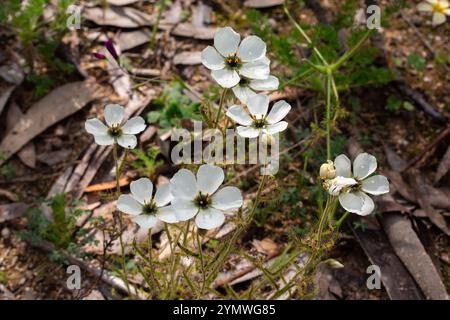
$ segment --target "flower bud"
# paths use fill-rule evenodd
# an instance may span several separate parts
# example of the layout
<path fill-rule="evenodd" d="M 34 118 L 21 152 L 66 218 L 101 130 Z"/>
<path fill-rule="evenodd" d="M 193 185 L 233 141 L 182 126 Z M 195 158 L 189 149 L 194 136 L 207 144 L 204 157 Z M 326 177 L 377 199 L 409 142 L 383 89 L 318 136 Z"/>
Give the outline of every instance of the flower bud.
<path fill-rule="evenodd" d="M 328 266 L 334 269 L 339 269 L 344 268 L 344 265 L 340 262 L 334 259 L 327 259 L 327 260 L 323 262 Z"/>
<path fill-rule="evenodd" d="M 321 179 L 323 180 L 332 179 L 336 177 L 336 171 L 333 162 L 330 160 L 328 160 L 327 163 L 325 163 L 321 165 L 319 174 Z"/>

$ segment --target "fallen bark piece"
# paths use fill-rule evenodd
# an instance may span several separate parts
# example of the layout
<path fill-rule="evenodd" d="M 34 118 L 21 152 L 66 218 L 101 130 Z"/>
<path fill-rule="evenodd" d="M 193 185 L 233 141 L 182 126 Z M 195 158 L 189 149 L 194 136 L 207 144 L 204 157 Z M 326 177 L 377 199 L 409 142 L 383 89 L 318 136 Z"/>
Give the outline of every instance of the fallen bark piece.
<path fill-rule="evenodd" d="M 136 3 L 140 1 L 141 0 L 107 0 L 108 3 L 112 5 L 119 6 L 124 6 Z"/>
<path fill-rule="evenodd" d="M 359 228 L 352 227 L 352 230 L 365 253 L 372 264 L 380 267 L 381 271 L 381 280 L 391 300 L 414 300 L 423 299 L 423 295 L 406 268 L 402 263 L 383 232 L 374 228 L 368 229 L 363 231 Z M 384 215 L 391 215 L 391 212 Z M 354 218 L 349 221 L 354 221 Z"/>
<path fill-rule="evenodd" d="M 97 97 L 98 86 L 93 83 L 87 82 L 74 82 L 58 87 L 35 104 L 30 109 L 5 137 L 0 145 L 0 150 L 4 156 L 0 161 L 0 166 L 36 136 L 44 131 L 51 126 L 81 109 L 88 103 Z"/>
<path fill-rule="evenodd" d="M 412 227 L 410 220 L 406 217 L 400 214 L 391 213 L 383 215 L 382 224 L 388 238 L 396 254 L 402 261 L 423 292 L 427 299 L 438 300 L 448 300 L 446 289 L 433 263 Z M 402 278 L 398 277 L 394 280 L 397 282 Z"/>
<path fill-rule="evenodd" d="M 116 188 L 116 181 L 111 181 L 109 182 L 105 182 L 92 185 L 87 187 L 85 190 L 86 193 L 92 192 L 96 192 L 113 189 Z M 129 179 L 126 177 L 124 177 L 119 180 L 119 183 L 120 187 L 126 186 L 130 183 Z"/>

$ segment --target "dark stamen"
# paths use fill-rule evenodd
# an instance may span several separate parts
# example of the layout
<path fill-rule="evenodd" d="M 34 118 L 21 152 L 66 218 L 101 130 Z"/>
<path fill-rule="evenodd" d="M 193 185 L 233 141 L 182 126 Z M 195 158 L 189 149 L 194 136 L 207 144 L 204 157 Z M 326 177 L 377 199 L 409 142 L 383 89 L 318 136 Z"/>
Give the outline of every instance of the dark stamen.
<path fill-rule="evenodd" d="M 202 209 L 205 209 L 210 205 L 209 194 L 207 194 L 205 195 L 200 192 L 195 198 L 194 200 L 194 204 L 198 207 Z"/>
<path fill-rule="evenodd" d="M 228 66 L 229 67 L 233 69 L 239 67 L 241 63 L 241 61 L 239 57 L 238 58 L 237 53 L 233 53 L 235 54 L 230 54 L 225 60 L 225 61 Z"/>
<path fill-rule="evenodd" d="M 120 137 L 122 134 L 122 129 L 118 126 L 113 126 L 108 129 L 108 134 L 113 137 L 116 138 Z"/>

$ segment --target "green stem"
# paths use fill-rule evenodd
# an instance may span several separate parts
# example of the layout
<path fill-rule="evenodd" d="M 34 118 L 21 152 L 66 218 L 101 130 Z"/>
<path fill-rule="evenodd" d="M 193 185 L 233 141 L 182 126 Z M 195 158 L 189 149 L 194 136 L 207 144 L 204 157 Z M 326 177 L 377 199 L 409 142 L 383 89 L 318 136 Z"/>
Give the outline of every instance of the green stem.
<path fill-rule="evenodd" d="M 123 227 L 123 219 L 122 214 L 120 211 L 118 215 L 119 225 L 119 240 L 121 251 L 121 264 L 123 275 L 123 279 L 125 283 L 128 292 L 131 297 L 130 286 L 129 285 L 127 272 L 126 268 L 125 253 L 125 249 L 122 235 Z M 113 148 L 113 155 L 115 163 L 116 175 L 116 197 L 118 198 L 121 192 L 120 189 L 120 171 L 118 161 L 118 150 L 117 143 L 114 143 Z"/>
<path fill-rule="evenodd" d="M 332 75 L 331 71 L 327 73 L 327 79 L 326 100 L 326 137 L 327 155 L 327 159 L 330 160 L 331 158 L 331 128 L 331 95 L 332 87 L 331 83 L 332 79 Z"/>
<path fill-rule="evenodd" d="M 337 62 L 333 63 L 330 67 L 333 71 L 337 70 L 340 67 L 349 59 L 353 56 L 353 55 L 366 41 L 372 34 L 374 31 L 374 29 L 369 29 L 364 35 L 358 42 L 358 43 L 343 55 L 339 58 Z"/>
<path fill-rule="evenodd" d="M 166 0 L 160 0 L 159 4 L 159 8 L 155 24 L 153 26 L 152 30 L 151 39 L 149 43 L 149 47 L 152 48 L 153 48 L 155 43 L 157 31 L 158 29 L 161 17 L 166 5 Z"/>
<path fill-rule="evenodd" d="M 349 213 L 347 210 L 337 222 L 336 221 L 335 227 L 336 229 L 340 228 L 340 227 L 343 222 L 347 217 L 349 214 Z"/>
<path fill-rule="evenodd" d="M 219 107 L 217 113 L 214 125 L 214 128 L 217 128 L 219 123 L 220 117 L 223 107 L 224 100 L 228 90 L 229 89 L 225 88 L 224 89 L 222 92 L 219 103 Z"/>
<path fill-rule="evenodd" d="M 200 291 L 200 299 L 203 298 L 204 288 L 205 290 L 206 278 L 206 274 L 204 261 L 203 254 L 202 246 L 203 244 L 199 234 L 199 230 L 197 227 L 196 234 L 197 244 L 199 253 L 201 269 L 202 273 L 202 285 Z"/>
<path fill-rule="evenodd" d="M 217 261 L 214 267 L 207 280 L 207 284 L 214 280 L 215 274 L 219 271 L 234 245 L 238 238 L 241 234 L 248 226 L 252 222 L 257 208 L 259 204 L 262 191 L 264 186 L 267 179 L 267 175 L 263 175 L 259 185 L 257 193 L 255 197 L 254 203 L 252 208 L 244 223 L 240 224 L 236 231 L 233 235 L 223 253 L 221 256 L 217 257 Z"/>
<path fill-rule="evenodd" d="M 308 44 L 312 46 L 313 50 L 325 66 L 329 65 L 320 52 L 313 44 L 313 43 L 309 37 L 303 29 L 295 20 L 290 13 L 285 2 L 284 5 L 284 11 L 285 13 L 297 29 L 308 43 Z"/>

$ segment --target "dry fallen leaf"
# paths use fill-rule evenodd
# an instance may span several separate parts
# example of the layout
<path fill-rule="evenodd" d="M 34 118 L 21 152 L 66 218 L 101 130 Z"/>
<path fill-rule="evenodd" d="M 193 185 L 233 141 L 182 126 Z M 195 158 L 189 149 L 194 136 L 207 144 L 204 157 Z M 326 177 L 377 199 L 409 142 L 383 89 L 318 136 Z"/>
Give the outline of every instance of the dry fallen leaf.
<path fill-rule="evenodd" d="M 117 41 L 118 45 L 122 51 L 126 51 L 134 48 L 149 42 L 151 38 L 151 32 L 149 29 L 145 28 L 140 30 L 125 32 L 121 32 L 119 36 Z"/>
<path fill-rule="evenodd" d="M 279 250 L 279 246 L 270 238 L 266 238 L 262 240 L 258 240 L 254 239 L 252 242 L 253 245 L 257 251 L 268 256 L 276 256 Z"/>
<path fill-rule="evenodd" d="M 447 173 L 450 169 L 450 146 L 449 146 L 438 167 L 436 173 L 434 180 L 434 184 L 437 184 Z"/>
<path fill-rule="evenodd" d="M 439 273 L 414 230 L 409 219 L 403 215 L 392 213 L 383 216 L 383 227 L 396 254 L 400 258 L 424 293 L 426 298 L 436 300 L 446 300 L 448 297 L 445 287 L 440 277 Z"/>
<path fill-rule="evenodd" d="M 0 165 L 4 163 L 8 159 L 36 136 L 51 126 L 81 109 L 88 103 L 95 99 L 98 93 L 98 86 L 90 82 L 76 82 L 66 84 L 57 88 L 33 105 L 29 110 L 5 137 L 0 145 L 0 151 L 5 155 L 0 161 Z"/>
<path fill-rule="evenodd" d="M 26 211 L 28 207 L 26 204 L 22 203 L 12 203 L 10 204 L 0 205 L 0 223 L 14 219 L 19 217 Z"/>
<path fill-rule="evenodd" d="M 186 51 L 175 55 L 173 59 L 173 63 L 176 65 L 194 65 L 201 64 L 201 52 L 196 52 Z"/>
<path fill-rule="evenodd" d="M 214 34 L 216 30 L 216 28 L 208 27 L 197 27 L 189 23 L 181 23 L 176 26 L 171 32 L 171 34 L 177 36 L 188 37 L 201 40 L 210 40 L 214 38 Z"/>
<path fill-rule="evenodd" d="M 6 105 L 11 94 L 15 88 L 17 86 L 8 86 L 8 87 L 0 92 L 0 114 L 1 114 L 5 106 Z"/>
<path fill-rule="evenodd" d="M 146 26 L 151 26 L 155 23 L 155 18 L 149 15 L 142 11 L 129 7 L 114 7 L 104 8 L 94 7 L 92 8 L 85 8 L 84 15 L 85 19 L 95 22 L 98 25 L 103 25 L 112 26 L 122 28 L 136 28 Z M 161 20 L 158 26 L 161 30 L 165 25 Z"/>
<path fill-rule="evenodd" d="M 244 6 L 250 8 L 266 8 L 274 6 L 281 5 L 284 3 L 284 0 L 248 0 L 244 2 Z"/>
<path fill-rule="evenodd" d="M 22 162 L 26 165 L 31 168 L 36 168 L 36 155 L 35 146 L 33 141 L 28 142 L 23 148 L 21 148 L 17 155 Z M 18 123 L 23 116 L 22 112 L 18 105 L 13 101 L 9 105 L 8 111 L 6 115 L 6 132 L 9 132 L 13 128 L 16 123 Z"/>

